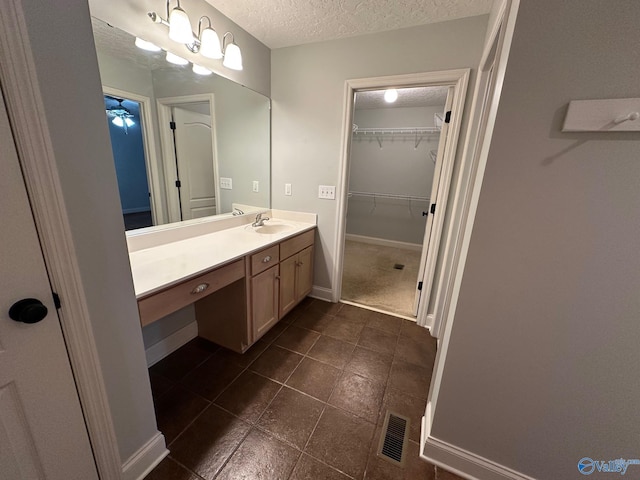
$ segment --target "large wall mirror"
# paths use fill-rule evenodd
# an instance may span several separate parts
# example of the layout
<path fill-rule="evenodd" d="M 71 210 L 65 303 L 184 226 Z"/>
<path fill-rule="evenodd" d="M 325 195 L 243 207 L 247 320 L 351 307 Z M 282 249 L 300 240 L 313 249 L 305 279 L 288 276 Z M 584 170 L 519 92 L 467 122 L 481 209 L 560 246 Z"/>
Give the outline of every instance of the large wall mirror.
<path fill-rule="evenodd" d="M 194 73 L 190 67 L 171 64 L 165 60 L 166 53 L 145 51 L 135 46 L 135 37 L 94 17 L 92 22 L 109 126 L 126 230 L 222 214 L 237 213 L 253 208 L 270 208 L 270 102 L 269 98 L 215 74 L 205 76 Z"/>

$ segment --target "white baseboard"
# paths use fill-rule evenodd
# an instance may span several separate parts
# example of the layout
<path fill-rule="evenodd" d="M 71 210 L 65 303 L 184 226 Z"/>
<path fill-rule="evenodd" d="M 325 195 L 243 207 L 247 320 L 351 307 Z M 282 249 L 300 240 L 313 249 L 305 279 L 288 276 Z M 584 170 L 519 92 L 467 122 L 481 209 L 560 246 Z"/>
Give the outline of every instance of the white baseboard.
<path fill-rule="evenodd" d="M 421 439 L 421 451 L 420 456 L 427 461 L 466 479 L 473 480 L 536 480 L 531 477 L 515 471 L 507 467 L 438 439 L 430 436 L 430 425 L 426 418 L 430 415 L 428 406 L 426 415 L 422 418 Z"/>
<path fill-rule="evenodd" d="M 197 322 L 193 321 L 193 322 L 180 329 L 157 343 L 146 349 L 145 354 L 146 354 L 147 366 L 150 367 L 170 354 L 197 336 L 198 332 Z"/>
<path fill-rule="evenodd" d="M 149 441 L 125 462 L 122 467 L 122 480 L 141 480 L 170 453 L 167 449 L 164 436 L 158 431 Z"/>
<path fill-rule="evenodd" d="M 319 287 L 314 285 L 310 294 L 311 297 L 314 298 L 330 302 L 333 302 L 333 290 L 323 287 Z"/>
<path fill-rule="evenodd" d="M 373 237 L 351 234 L 346 234 L 345 236 L 346 240 L 356 241 L 357 242 L 370 244 L 404 249 L 416 251 L 422 251 L 423 245 L 405 242 L 384 239 Z"/>

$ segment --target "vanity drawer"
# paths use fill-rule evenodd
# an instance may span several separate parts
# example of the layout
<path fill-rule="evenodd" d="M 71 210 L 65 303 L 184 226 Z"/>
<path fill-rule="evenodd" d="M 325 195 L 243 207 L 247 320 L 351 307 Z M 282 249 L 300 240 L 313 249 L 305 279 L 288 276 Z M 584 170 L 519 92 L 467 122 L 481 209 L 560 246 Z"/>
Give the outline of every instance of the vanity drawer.
<path fill-rule="evenodd" d="M 139 300 L 138 305 L 142 327 L 199 300 L 220 289 L 244 277 L 245 275 L 244 258 L 236 261 L 174 286 Z"/>
<path fill-rule="evenodd" d="M 251 265 L 251 275 L 254 276 L 271 267 L 279 263 L 279 245 L 275 245 L 265 249 L 252 255 L 250 259 Z"/>
<path fill-rule="evenodd" d="M 283 241 L 280 245 L 280 256 L 283 260 L 297 253 L 305 248 L 314 244 L 315 234 L 315 230 L 310 230 L 294 237 L 290 239 Z"/>

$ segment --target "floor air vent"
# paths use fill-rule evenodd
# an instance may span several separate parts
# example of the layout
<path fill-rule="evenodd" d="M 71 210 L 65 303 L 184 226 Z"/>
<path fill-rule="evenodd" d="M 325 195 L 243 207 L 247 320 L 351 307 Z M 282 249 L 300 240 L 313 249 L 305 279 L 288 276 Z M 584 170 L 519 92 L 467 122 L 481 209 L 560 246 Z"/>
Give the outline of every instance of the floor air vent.
<path fill-rule="evenodd" d="M 395 413 L 387 411 L 384 423 L 378 451 L 378 456 L 396 465 L 404 466 L 404 452 L 406 448 L 408 440 L 409 424 L 409 419 Z"/>

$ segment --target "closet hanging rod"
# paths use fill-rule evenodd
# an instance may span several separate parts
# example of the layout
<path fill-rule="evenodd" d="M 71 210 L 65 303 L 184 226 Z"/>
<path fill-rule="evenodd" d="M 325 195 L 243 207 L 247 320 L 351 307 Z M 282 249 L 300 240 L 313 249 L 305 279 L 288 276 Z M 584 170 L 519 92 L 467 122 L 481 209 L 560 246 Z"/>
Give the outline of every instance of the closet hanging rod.
<path fill-rule="evenodd" d="M 393 194 L 370 192 L 366 192 L 350 191 L 348 194 L 349 197 L 353 196 L 357 196 L 377 198 L 386 198 L 407 200 L 416 201 L 423 201 L 428 202 L 430 197 L 417 196 Z"/>
<path fill-rule="evenodd" d="M 396 128 L 359 128 L 354 129 L 353 133 L 355 136 L 394 135 L 413 135 L 418 134 L 422 135 L 427 134 L 436 134 L 440 132 L 440 128 L 434 127 L 418 127 Z"/>

